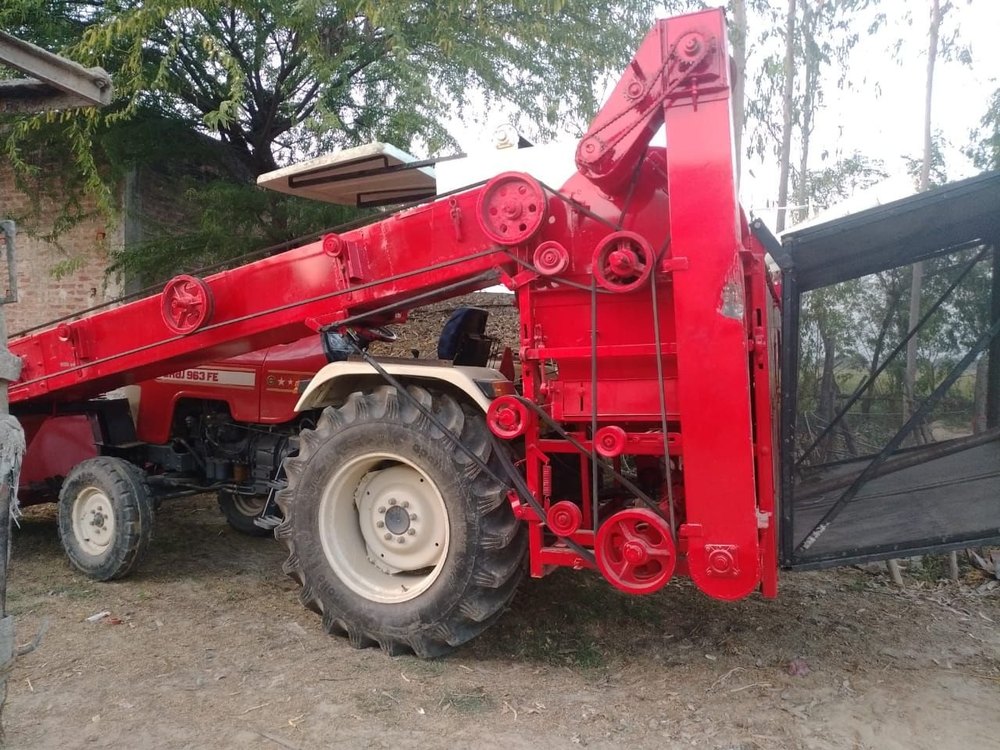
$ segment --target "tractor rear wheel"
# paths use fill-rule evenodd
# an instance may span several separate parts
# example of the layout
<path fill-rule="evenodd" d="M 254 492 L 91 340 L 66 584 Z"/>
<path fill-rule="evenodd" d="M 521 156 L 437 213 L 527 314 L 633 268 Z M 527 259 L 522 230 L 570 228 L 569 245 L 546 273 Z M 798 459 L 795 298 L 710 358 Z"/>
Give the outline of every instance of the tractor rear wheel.
<path fill-rule="evenodd" d="M 138 567 L 150 544 L 154 517 L 153 501 L 143 473 L 139 468 L 121 458 L 99 457 L 86 460 L 74 467 L 65 480 L 60 491 L 58 509 L 58 525 L 61 542 L 72 565 L 95 580 L 106 581 L 126 576 Z"/>
<path fill-rule="evenodd" d="M 378 645 L 391 654 L 412 651 L 422 657 L 438 656 L 475 637 L 495 621 L 509 603 L 525 570 L 526 534 L 512 512 L 503 487 L 454 444 L 456 438 L 492 468 L 496 464 L 482 414 L 447 395 L 412 386 L 407 389 L 455 438 L 447 436 L 393 387 L 383 386 L 367 393 L 353 393 L 342 407 L 325 409 L 315 429 L 302 432 L 299 454 L 286 462 L 289 485 L 277 497 L 285 519 L 275 533 L 291 550 L 284 570 L 303 585 L 300 597 L 306 606 L 322 614 L 326 631 L 346 635 L 355 648 Z"/>
<path fill-rule="evenodd" d="M 255 522 L 267 504 L 267 495 L 244 495 L 223 490 L 218 493 L 218 504 L 228 524 L 235 530 L 246 535 L 256 537 L 273 537 L 273 529 L 257 526 Z"/>

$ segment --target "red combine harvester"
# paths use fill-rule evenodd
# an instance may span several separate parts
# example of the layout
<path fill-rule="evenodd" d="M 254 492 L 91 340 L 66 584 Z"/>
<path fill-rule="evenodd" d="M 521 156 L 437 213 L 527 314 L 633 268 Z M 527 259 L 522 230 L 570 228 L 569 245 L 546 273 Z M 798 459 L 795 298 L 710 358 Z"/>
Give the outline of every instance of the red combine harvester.
<path fill-rule="evenodd" d="M 716 599 L 776 595 L 778 567 L 812 567 L 928 549 L 946 549 L 1000 537 L 994 470 L 935 493 L 936 483 L 910 483 L 907 504 L 888 503 L 884 483 L 908 483 L 917 471 L 959 477 L 969 462 L 1000 464 L 996 432 L 924 453 L 898 450 L 911 424 L 879 454 L 807 473 L 794 461 L 798 322 L 802 293 L 830 284 L 1000 237 L 996 174 L 787 236 L 779 244 L 759 222 L 750 227 L 736 199 L 725 16 L 715 9 L 657 22 L 575 151 L 575 174 L 554 187 L 526 171 L 509 171 L 348 230 L 207 278 L 177 277 L 158 295 L 71 321 L 11 341 L 25 368 L 10 397 L 36 451 L 72 422 L 96 431 L 98 456 L 80 456 L 61 487 L 60 526 L 75 563 L 101 578 L 131 570 L 154 519 L 148 483 L 170 472 L 179 420 L 207 441 L 243 446 L 237 455 L 201 453 L 203 475 L 224 482 L 254 479 L 275 491 L 282 518 L 275 535 L 289 546 L 285 570 L 302 584 L 302 602 L 322 615 L 325 629 L 348 635 L 352 644 L 436 656 L 488 628 L 510 601 L 526 568 L 536 578 L 558 567 L 597 569 L 614 587 L 632 594 L 654 593 L 679 574 Z M 301 340 L 328 331 L 353 344 L 354 357 L 322 366 L 307 357 L 275 381 L 290 392 L 308 379 L 293 416 L 274 417 L 284 427 L 226 435 L 235 421 L 267 425 L 262 398 L 244 414 L 177 410 L 155 430 L 143 426 L 158 400 L 144 392 L 136 430 L 127 400 L 94 397 L 145 380 L 211 377 L 271 377 L 250 352 Z M 364 344 L 420 306 L 499 283 L 516 293 L 521 373 L 517 383 L 474 355 L 463 362 L 373 359 Z M 351 165 L 339 160 L 314 171 L 288 173 L 284 190 L 343 180 Z M 766 252 L 782 267 L 781 300 L 764 261 Z M 384 160 L 375 180 L 415 167 Z M 987 331 L 970 358 L 994 342 L 999 322 Z M 777 393 L 779 319 L 782 339 L 782 395 Z M 668 147 L 651 145 L 662 126 Z M 262 455 L 257 473 L 243 456 Z"/>

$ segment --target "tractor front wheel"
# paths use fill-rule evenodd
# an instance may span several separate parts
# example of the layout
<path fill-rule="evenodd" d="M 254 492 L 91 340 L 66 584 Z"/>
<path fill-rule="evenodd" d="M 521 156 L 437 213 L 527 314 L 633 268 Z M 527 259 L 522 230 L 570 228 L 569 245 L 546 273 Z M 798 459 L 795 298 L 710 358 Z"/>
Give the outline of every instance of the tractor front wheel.
<path fill-rule="evenodd" d="M 63 483 L 59 496 L 58 525 L 61 542 L 72 565 L 95 580 L 106 581 L 126 576 L 136 569 L 144 556 L 151 541 L 154 515 L 153 501 L 143 473 L 139 468 L 121 458 L 99 457 L 86 460 L 73 468 Z"/>
<path fill-rule="evenodd" d="M 377 644 L 391 654 L 412 651 L 425 658 L 440 655 L 476 636 L 496 620 L 513 596 L 524 571 L 526 536 L 507 502 L 504 488 L 455 444 L 456 438 L 498 474 L 483 415 L 449 396 L 411 385 L 407 392 L 433 413 L 437 422 L 455 437 L 447 436 L 406 397 L 386 385 L 366 393 L 353 393 L 342 407 L 325 409 L 315 429 L 302 432 L 299 454 L 286 462 L 289 485 L 277 495 L 285 519 L 275 534 L 289 545 L 290 554 L 284 569 L 302 584 L 302 603 L 321 614 L 327 632 L 343 634 L 358 648 Z"/>
<path fill-rule="evenodd" d="M 273 537 L 273 529 L 257 526 L 255 521 L 265 509 L 267 502 L 267 495 L 245 495 L 223 490 L 218 493 L 218 501 L 219 507 L 230 527 L 243 534 L 255 537 Z"/>

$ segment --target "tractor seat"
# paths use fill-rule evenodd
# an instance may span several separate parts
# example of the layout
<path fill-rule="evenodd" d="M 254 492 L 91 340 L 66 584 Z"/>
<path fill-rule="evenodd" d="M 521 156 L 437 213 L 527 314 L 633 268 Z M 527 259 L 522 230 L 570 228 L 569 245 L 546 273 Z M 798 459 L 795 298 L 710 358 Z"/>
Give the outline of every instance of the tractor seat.
<path fill-rule="evenodd" d="M 487 366 L 493 345 L 493 339 L 485 335 L 488 311 L 474 307 L 459 307 L 450 315 L 443 328 L 438 341 L 437 355 L 439 359 L 452 361 L 455 365 Z"/>

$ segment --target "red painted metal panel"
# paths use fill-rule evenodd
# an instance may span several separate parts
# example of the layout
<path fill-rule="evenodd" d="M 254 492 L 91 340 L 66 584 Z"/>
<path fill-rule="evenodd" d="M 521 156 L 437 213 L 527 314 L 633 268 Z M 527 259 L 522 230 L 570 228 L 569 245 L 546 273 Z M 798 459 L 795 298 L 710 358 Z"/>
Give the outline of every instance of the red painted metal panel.
<path fill-rule="evenodd" d="M 379 223 L 321 241 L 204 279 L 214 307 L 203 326 L 185 336 L 175 334 L 163 315 L 164 299 L 158 295 L 10 342 L 10 350 L 25 361 L 21 379 L 10 390 L 12 404 L 30 399 L 72 400 L 95 396 L 106 391 L 219 358 L 226 358 L 303 338 L 314 326 L 364 313 L 445 284 L 451 285 L 449 296 L 483 286 L 481 281 L 471 283 L 469 290 L 454 286 L 510 261 L 483 233 L 476 219 L 478 190 L 399 214 Z"/>
<path fill-rule="evenodd" d="M 685 35 L 693 31 L 716 46 L 715 57 L 700 86 L 685 89 L 667 103 L 668 184 L 676 187 L 670 192 L 671 256 L 686 259 L 687 268 L 674 274 L 674 305 L 678 355 L 678 394 L 682 413 L 686 522 L 680 533 L 687 538 L 687 557 L 691 577 L 701 590 L 720 599 L 737 599 L 758 587 L 760 575 L 746 320 L 747 316 L 740 216 L 735 187 L 725 30 L 722 13 L 701 14 L 690 24 L 669 22 L 662 27 L 663 52 L 686 45 Z"/>
<path fill-rule="evenodd" d="M 48 483 L 59 483 L 77 463 L 98 455 L 91 419 L 87 414 L 57 415 L 32 415 L 18 417 L 26 432 L 27 448 L 21 470 L 21 500 L 26 504 L 54 500 L 55 496 L 46 492 Z"/>

